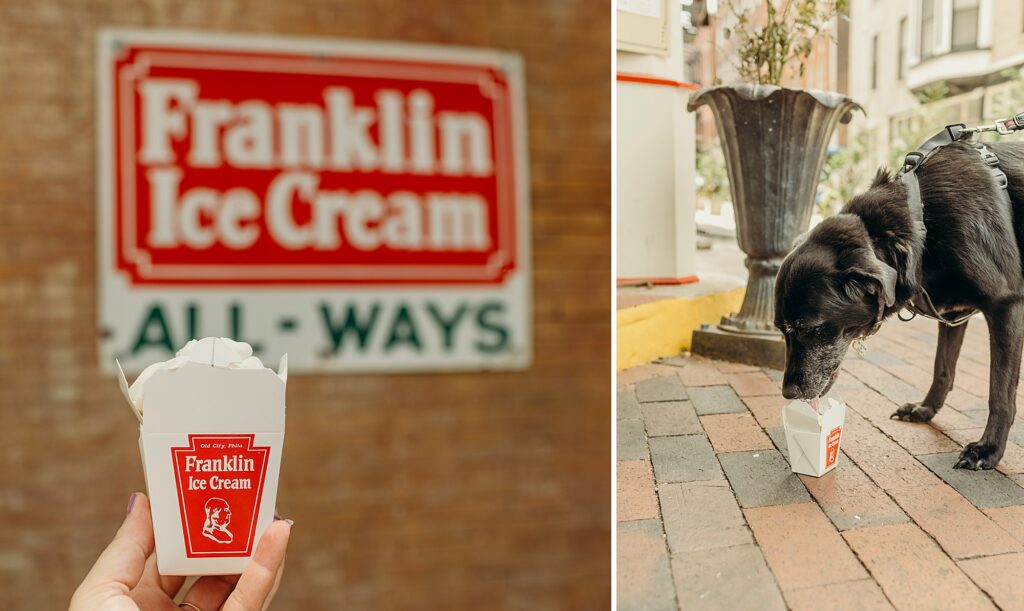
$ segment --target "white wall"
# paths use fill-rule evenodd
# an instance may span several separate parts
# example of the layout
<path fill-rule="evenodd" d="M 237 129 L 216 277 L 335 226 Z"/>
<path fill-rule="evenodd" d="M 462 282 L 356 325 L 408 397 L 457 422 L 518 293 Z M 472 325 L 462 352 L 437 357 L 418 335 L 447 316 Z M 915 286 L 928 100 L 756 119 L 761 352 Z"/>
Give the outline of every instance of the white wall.
<path fill-rule="evenodd" d="M 686 104 L 690 91 L 676 87 L 616 81 L 617 227 L 617 277 L 677 277 L 695 274 L 695 130 L 693 114 L 686 111 Z M 617 72 L 637 73 L 677 81 L 683 80 L 683 53 L 678 4 L 670 1 L 670 56 L 662 57 L 618 51 L 617 56 Z"/>
<path fill-rule="evenodd" d="M 850 126 L 851 134 L 865 129 L 875 133 L 877 142 L 873 163 L 879 166 L 887 162 L 890 135 L 890 118 L 908 111 L 918 106 L 918 102 L 907 86 L 907 79 L 915 59 L 920 25 L 915 19 L 920 13 L 913 10 L 914 3 L 909 0 L 882 2 L 875 0 L 852 0 L 850 4 L 850 41 L 848 74 L 849 96 L 864 107 L 865 117 L 856 115 Z M 903 80 L 898 75 L 899 41 L 899 24 L 902 17 L 908 17 L 908 33 Z M 874 35 L 879 35 L 879 53 L 877 87 L 871 88 L 872 53 L 871 48 Z"/>

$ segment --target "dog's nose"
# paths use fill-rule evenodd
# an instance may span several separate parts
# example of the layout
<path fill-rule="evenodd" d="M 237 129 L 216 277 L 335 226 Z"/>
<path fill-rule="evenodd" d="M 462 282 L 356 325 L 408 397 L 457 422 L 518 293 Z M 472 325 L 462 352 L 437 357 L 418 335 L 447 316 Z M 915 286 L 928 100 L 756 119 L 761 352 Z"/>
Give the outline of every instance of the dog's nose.
<path fill-rule="evenodd" d="M 796 383 L 790 382 L 784 384 L 783 389 L 783 396 L 787 399 L 795 399 L 801 396 L 801 389 Z"/>

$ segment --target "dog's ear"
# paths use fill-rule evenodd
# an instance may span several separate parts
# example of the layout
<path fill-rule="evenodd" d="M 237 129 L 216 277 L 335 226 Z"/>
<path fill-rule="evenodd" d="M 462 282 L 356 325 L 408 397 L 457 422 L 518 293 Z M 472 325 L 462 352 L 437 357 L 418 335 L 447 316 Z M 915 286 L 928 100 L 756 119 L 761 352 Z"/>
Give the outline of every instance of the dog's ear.
<path fill-rule="evenodd" d="M 795 250 L 807 240 L 810 233 L 810 231 L 805 231 L 794 238 L 791 246 L 790 251 Z"/>
<path fill-rule="evenodd" d="M 895 302 L 895 288 L 897 277 L 897 271 L 891 266 L 877 257 L 871 248 L 864 248 L 860 254 L 859 261 L 848 270 L 851 279 L 863 285 L 866 291 L 878 297 L 878 311 L 876 319 L 880 321 L 884 314 L 884 308 L 893 306 Z"/>

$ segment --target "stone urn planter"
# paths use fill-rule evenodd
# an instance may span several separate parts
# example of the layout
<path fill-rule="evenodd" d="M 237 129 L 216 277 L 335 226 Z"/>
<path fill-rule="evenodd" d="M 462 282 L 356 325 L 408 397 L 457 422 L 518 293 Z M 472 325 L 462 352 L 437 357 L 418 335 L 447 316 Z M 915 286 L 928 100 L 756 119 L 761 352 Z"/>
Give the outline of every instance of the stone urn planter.
<path fill-rule="evenodd" d="M 740 311 L 724 317 L 718 326 L 706 325 L 693 334 L 692 352 L 707 357 L 780 368 L 784 367 L 785 347 L 782 338 L 773 325 L 774 285 L 779 265 L 797 236 L 808 229 L 816 192 L 829 141 L 837 125 L 850 121 L 854 109 L 864 111 L 859 105 L 841 94 L 811 90 L 790 89 L 767 85 L 741 85 L 705 88 L 692 95 L 687 106 L 689 112 L 707 104 L 713 112 L 725 158 L 737 226 L 737 242 L 747 257 L 745 262 L 749 272 L 745 295 Z"/>

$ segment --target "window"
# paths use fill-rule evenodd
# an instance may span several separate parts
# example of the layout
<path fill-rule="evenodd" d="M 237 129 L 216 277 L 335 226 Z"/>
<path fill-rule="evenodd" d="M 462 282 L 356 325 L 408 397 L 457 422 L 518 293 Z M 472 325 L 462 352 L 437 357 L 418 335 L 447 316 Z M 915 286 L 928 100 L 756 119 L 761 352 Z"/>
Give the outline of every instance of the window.
<path fill-rule="evenodd" d="M 897 69 L 897 74 L 898 80 L 903 80 L 907 53 L 906 43 L 907 33 L 907 18 L 905 17 L 900 20 L 898 33 L 899 39 Z"/>
<path fill-rule="evenodd" d="M 877 88 L 878 74 L 878 36 L 877 34 L 872 37 L 871 62 L 871 89 L 873 90 Z"/>
<path fill-rule="evenodd" d="M 921 0 L 920 47 L 920 57 L 924 59 L 932 56 L 934 45 L 934 18 L 935 0 Z"/>
<path fill-rule="evenodd" d="M 953 51 L 977 48 L 978 34 L 979 0 L 953 0 L 952 41 L 951 47 Z"/>

